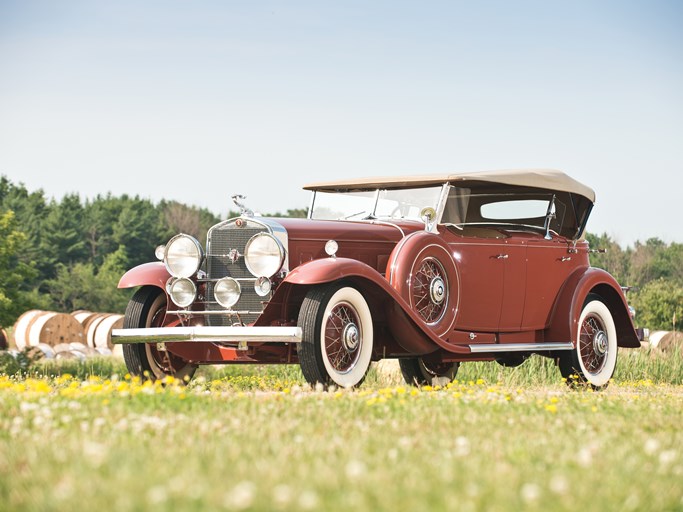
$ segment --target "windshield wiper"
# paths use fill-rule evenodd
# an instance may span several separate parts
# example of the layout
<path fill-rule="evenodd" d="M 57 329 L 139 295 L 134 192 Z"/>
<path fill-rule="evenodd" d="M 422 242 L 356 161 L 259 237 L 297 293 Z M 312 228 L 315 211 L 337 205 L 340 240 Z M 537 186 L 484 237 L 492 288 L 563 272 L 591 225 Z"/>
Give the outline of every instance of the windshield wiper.
<path fill-rule="evenodd" d="M 353 217 L 355 217 L 363 214 L 366 213 L 366 210 L 362 210 L 358 212 L 347 216 L 340 219 L 341 220 L 347 220 Z"/>

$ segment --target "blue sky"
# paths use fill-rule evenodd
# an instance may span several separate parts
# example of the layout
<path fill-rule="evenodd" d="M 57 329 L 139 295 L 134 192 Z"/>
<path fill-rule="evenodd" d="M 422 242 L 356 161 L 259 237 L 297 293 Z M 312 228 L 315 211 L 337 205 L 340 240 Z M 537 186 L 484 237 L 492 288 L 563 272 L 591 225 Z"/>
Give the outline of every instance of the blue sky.
<path fill-rule="evenodd" d="M 394 175 L 530 167 L 558 168 L 596 189 L 598 199 L 588 230 L 609 233 L 624 245 L 653 236 L 682 243 L 683 126 L 683 2 L 665 1 L 296 2 L 64 1 L 0 0 L 0 173 L 57 198 L 70 191 L 89 197 L 110 192 L 180 200 L 226 215 L 232 193 L 246 193 L 251 208 L 266 211 L 308 206 L 308 195 L 300 187 L 312 181 L 371 175 Z"/>

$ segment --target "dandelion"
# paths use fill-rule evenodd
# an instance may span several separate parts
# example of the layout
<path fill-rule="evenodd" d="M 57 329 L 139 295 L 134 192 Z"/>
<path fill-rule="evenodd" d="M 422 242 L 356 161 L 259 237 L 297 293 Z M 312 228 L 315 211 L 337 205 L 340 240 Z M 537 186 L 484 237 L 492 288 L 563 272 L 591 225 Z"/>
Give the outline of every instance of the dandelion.
<path fill-rule="evenodd" d="M 578 451 L 577 458 L 577 463 L 583 467 L 589 467 L 592 463 L 593 457 L 592 453 L 590 449 L 585 447 Z"/>
<path fill-rule="evenodd" d="M 283 484 L 279 484 L 273 488 L 273 500 L 275 504 L 281 507 L 285 507 L 287 505 L 292 501 L 293 495 L 292 489 L 287 485 Z"/>
<path fill-rule="evenodd" d="M 676 460 L 677 456 L 677 452 L 674 450 L 667 450 L 661 452 L 659 456 L 659 461 L 662 466 L 668 466 Z"/>
<path fill-rule="evenodd" d="M 313 510 L 318 508 L 319 503 L 319 499 L 317 495 L 314 491 L 310 490 L 305 490 L 300 496 L 298 502 L 300 507 L 305 510 Z"/>
<path fill-rule="evenodd" d="M 146 494 L 146 498 L 148 502 L 152 505 L 160 505 L 168 500 L 168 492 L 164 486 L 154 486 L 149 489 Z"/>
<path fill-rule="evenodd" d="M 540 495 L 540 489 L 538 485 L 531 483 L 527 483 L 522 486 L 520 493 L 523 500 L 527 503 L 535 502 L 539 499 Z"/>
<path fill-rule="evenodd" d="M 256 487 L 254 483 L 250 481 L 242 481 L 235 486 L 230 493 L 226 494 L 224 501 L 227 508 L 234 508 L 239 510 L 243 510 L 251 507 L 254 501 L 256 492 Z"/>
<path fill-rule="evenodd" d="M 346 464 L 345 470 L 346 476 L 350 479 L 358 479 L 362 477 L 366 472 L 366 468 L 363 462 L 356 460 L 351 460 Z"/>
<path fill-rule="evenodd" d="M 470 453 L 470 442 L 466 437 L 462 436 L 458 436 L 455 440 L 455 455 L 458 457 L 467 457 Z"/>
<path fill-rule="evenodd" d="M 658 451 L 660 447 L 660 445 L 659 441 L 653 438 L 649 438 L 645 443 L 644 448 L 645 453 L 649 455 L 652 455 Z"/>
<path fill-rule="evenodd" d="M 556 494 L 561 495 L 567 494 L 569 490 L 569 484 L 567 480 L 564 476 L 560 475 L 556 475 L 551 478 L 549 485 L 550 490 Z"/>

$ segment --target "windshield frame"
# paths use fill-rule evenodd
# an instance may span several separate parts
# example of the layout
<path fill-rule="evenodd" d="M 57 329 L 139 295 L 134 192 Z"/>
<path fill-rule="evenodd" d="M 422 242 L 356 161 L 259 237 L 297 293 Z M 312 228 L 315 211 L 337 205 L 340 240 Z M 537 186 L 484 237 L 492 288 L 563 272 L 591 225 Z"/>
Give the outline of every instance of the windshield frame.
<path fill-rule="evenodd" d="M 423 223 L 424 220 L 415 215 L 408 216 L 394 217 L 390 215 L 378 215 L 378 210 L 381 204 L 382 194 L 387 193 L 404 191 L 425 190 L 431 189 L 434 193 L 435 199 L 432 204 L 422 206 L 421 210 L 427 207 L 433 208 L 436 213 L 435 217 L 432 222 L 433 226 L 431 230 L 435 230 L 436 222 L 442 215 L 451 185 L 447 183 L 446 184 L 417 187 L 385 188 L 377 188 L 362 190 L 347 190 L 334 192 L 314 190 L 311 199 L 308 216 L 308 220 L 367 221 L 398 222 L 402 221 Z M 349 216 L 338 218 L 333 218 L 315 217 L 315 209 L 319 193 L 327 195 L 361 193 L 366 194 L 370 193 L 373 195 L 365 197 L 370 208 L 366 208 L 356 212 L 352 212 Z M 359 218 L 358 215 L 365 215 Z"/>

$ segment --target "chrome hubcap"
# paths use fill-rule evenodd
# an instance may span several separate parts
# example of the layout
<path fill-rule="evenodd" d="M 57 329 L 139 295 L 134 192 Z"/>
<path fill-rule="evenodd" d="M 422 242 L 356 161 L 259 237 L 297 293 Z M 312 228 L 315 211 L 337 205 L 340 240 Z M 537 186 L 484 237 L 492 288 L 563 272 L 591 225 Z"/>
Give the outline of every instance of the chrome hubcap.
<path fill-rule="evenodd" d="M 596 332 L 594 336 L 593 341 L 594 350 L 596 354 L 603 355 L 607 352 L 608 346 L 608 340 L 607 336 L 604 331 L 600 331 Z"/>
<path fill-rule="evenodd" d="M 348 323 L 344 328 L 342 334 L 342 342 L 344 347 L 347 352 L 353 352 L 357 348 L 360 341 L 360 333 L 358 327 L 353 323 Z"/>
<path fill-rule="evenodd" d="M 442 303 L 445 297 L 445 285 L 443 279 L 439 276 L 435 276 L 432 280 L 430 284 L 430 296 L 431 300 L 434 304 L 438 305 Z"/>

